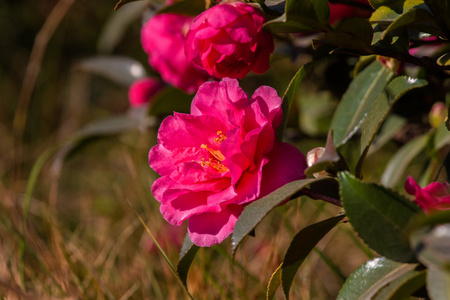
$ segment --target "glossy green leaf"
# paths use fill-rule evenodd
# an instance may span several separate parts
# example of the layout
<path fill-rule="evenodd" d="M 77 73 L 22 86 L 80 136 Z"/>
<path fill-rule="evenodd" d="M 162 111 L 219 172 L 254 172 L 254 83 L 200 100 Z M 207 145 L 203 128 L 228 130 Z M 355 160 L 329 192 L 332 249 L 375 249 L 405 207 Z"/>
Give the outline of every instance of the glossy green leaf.
<path fill-rule="evenodd" d="M 389 26 L 384 32 L 381 39 L 384 39 L 388 34 L 403 28 L 416 28 L 420 26 L 419 24 L 428 22 L 430 23 L 434 21 L 433 17 L 430 13 L 426 6 L 422 2 L 422 5 L 415 6 L 415 7 L 410 9 L 406 12 L 402 14 L 392 22 Z M 429 27 L 423 27 L 423 29 L 427 29 Z"/>
<path fill-rule="evenodd" d="M 374 61 L 353 80 L 343 97 L 337 108 L 332 120 L 331 127 L 334 133 L 334 143 L 337 147 L 345 143 L 354 135 L 361 125 L 365 117 L 373 103 L 378 96 L 384 89 L 393 76 L 392 71 L 388 70 L 378 62 Z"/>
<path fill-rule="evenodd" d="M 388 24 L 393 22 L 397 19 L 403 14 L 414 8 L 420 7 L 425 8 L 423 0 L 396 0 L 386 1 L 380 0 L 382 1 L 371 1 L 371 5 L 374 2 L 380 2 L 373 5 L 376 10 L 371 15 L 370 21 L 375 23 Z"/>
<path fill-rule="evenodd" d="M 410 163 L 419 153 L 425 149 L 427 142 L 429 138 L 428 134 L 416 138 L 410 141 L 406 144 L 399 150 L 395 154 L 389 161 L 382 175 L 381 180 L 381 184 L 387 187 L 395 187 L 400 181 L 404 179 L 402 176 Z"/>
<path fill-rule="evenodd" d="M 401 262 L 414 262 L 415 258 L 414 254 L 410 247 L 408 226 L 412 217 L 419 213 L 420 209 L 413 203 L 409 200 L 391 190 L 376 184 L 363 182 L 357 179 L 348 172 L 343 172 L 338 175 L 341 187 L 341 200 L 347 216 L 350 222 L 355 230 L 368 246 L 382 255 L 390 259 Z"/>
<path fill-rule="evenodd" d="M 312 179 L 305 179 L 294 181 L 283 186 L 266 196 L 250 204 L 245 208 L 235 225 L 232 235 L 232 251 L 235 252 L 240 243 L 256 226 L 269 212 L 299 191 L 310 184 L 327 178 L 314 178 Z"/>
<path fill-rule="evenodd" d="M 375 9 L 377 9 L 382 6 L 386 6 L 395 5 L 395 3 L 403 2 L 406 0 L 369 0 L 370 5 Z"/>
<path fill-rule="evenodd" d="M 416 270 L 416 269 L 407 272 L 401 276 L 390 282 L 379 291 L 372 299 L 375 300 L 389 300 L 406 299 L 411 296 L 419 289 L 425 286 L 426 282 L 426 270 Z"/>
<path fill-rule="evenodd" d="M 281 283 L 281 273 L 282 265 L 284 264 L 280 264 L 280 265 L 272 275 L 269 281 L 268 288 L 267 286 L 266 300 L 270 300 L 273 299 L 274 296 L 277 289 Z"/>
<path fill-rule="evenodd" d="M 404 264 L 392 261 L 383 257 L 378 257 L 364 264 L 353 272 L 344 284 L 337 297 L 338 300 L 363 300 L 372 299 L 380 289 L 414 269 L 418 265 L 414 264 Z"/>
<path fill-rule="evenodd" d="M 401 76 L 392 80 L 384 90 L 379 95 L 370 109 L 361 127 L 361 152 L 363 153 L 371 144 L 382 124 L 393 106 L 404 94 L 413 89 L 425 86 L 428 83 L 424 80 Z"/>
<path fill-rule="evenodd" d="M 371 47 L 373 32 L 372 26 L 367 20 L 359 18 L 350 18 L 352 19 L 347 19 L 340 22 L 335 29 L 335 31 L 328 32 L 325 36 L 320 42 L 341 47 L 360 51 L 365 54 L 369 55 L 373 53 Z"/>
<path fill-rule="evenodd" d="M 283 261 L 281 275 L 282 286 L 286 299 L 289 299 L 289 292 L 295 275 L 300 266 L 312 250 L 321 239 L 345 217 L 345 215 L 340 215 L 303 228 L 300 232 L 297 233 L 290 244 Z"/>
<path fill-rule="evenodd" d="M 430 267 L 428 271 L 427 282 L 427 288 L 429 296 L 433 300 L 441 300 L 450 299 L 450 272 L 441 269 L 437 267 Z"/>
<path fill-rule="evenodd" d="M 294 76 L 291 80 L 283 96 L 282 108 L 283 112 L 283 119 L 281 123 L 276 130 L 276 134 L 278 141 L 282 141 L 285 129 L 287 125 L 291 107 L 295 100 L 297 93 L 299 87 L 304 77 L 309 73 L 312 68 L 314 64 L 312 63 L 308 63 L 301 67 Z"/>
<path fill-rule="evenodd" d="M 157 12 L 158 14 L 165 13 L 178 13 L 180 14 L 196 16 L 203 12 L 206 8 L 205 0 L 181 0 L 183 1 L 178 1 L 173 4 L 174 5 L 166 6 Z"/>
<path fill-rule="evenodd" d="M 81 60 L 75 66 L 76 68 L 94 74 L 103 76 L 124 86 L 128 87 L 137 80 L 147 76 L 145 69 L 141 63 L 128 57 L 112 56 L 97 56 Z"/>
<path fill-rule="evenodd" d="M 286 0 L 285 9 L 285 13 L 278 18 L 272 20 L 266 23 L 264 26 L 269 28 L 274 32 L 300 32 L 323 31 L 328 31 L 332 30 L 329 24 L 329 10 L 328 1 L 324 0 L 304 0 L 300 1 L 296 0 Z"/>
<path fill-rule="evenodd" d="M 179 260 L 177 266 L 177 273 L 181 279 L 184 285 L 187 286 L 187 284 L 186 284 L 188 272 L 193 261 L 200 247 L 194 245 L 190 239 L 188 234 L 186 234 L 179 256 Z"/>
<path fill-rule="evenodd" d="M 444 54 L 437 59 L 437 63 L 441 66 L 450 66 L 450 53 L 446 53 Z"/>

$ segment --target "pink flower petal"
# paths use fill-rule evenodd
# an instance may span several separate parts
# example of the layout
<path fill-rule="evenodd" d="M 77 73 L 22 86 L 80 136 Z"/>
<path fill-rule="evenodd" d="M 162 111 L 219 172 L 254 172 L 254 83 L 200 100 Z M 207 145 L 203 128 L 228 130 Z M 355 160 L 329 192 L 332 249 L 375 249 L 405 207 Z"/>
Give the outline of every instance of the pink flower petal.
<path fill-rule="evenodd" d="M 221 243 L 224 239 L 230 235 L 238 218 L 242 211 L 242 207 L 237 205 L 229 205 L 224 210 L 219 213 L 205 213 L 191 217 L 188 224 L 188 230 L 191 241 L 195 244 L 201 247 L 209 247 Z"/>

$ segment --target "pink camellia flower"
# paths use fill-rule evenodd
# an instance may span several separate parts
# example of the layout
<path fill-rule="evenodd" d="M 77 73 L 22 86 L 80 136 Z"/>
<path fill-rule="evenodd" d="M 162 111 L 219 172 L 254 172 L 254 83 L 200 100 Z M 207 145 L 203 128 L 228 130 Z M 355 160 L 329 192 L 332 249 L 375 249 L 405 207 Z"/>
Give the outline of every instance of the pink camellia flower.
<path fill-rule="evenodd" d="M 195 245 L 206 247 L 220 243 L 232 232 L 235 224 L 244 206 L 266 195 L 289 182 L 305 178 L 306 160 L 304 156 L 296 147 L 276 140 L 275 131 L 282 121 L 281 99 L 273 88 L 265 86 L 258 88 L 250 100 L 239 86 L 237 80 L 226 78 L 219 82 L 207 82 L 200 87 L 191 105 L 191 114 L 174 113 L 163 121 L 158 132 L 158 144 L 151 149 L 149 155 L 149 164 L 161 176 L 152 185 L 153 196 L 161 203 L 160 210 L 164 218 L 173 225 L 179 225 L 187 219 L 189 236 Z"/>
<path fill-rule="evenodd" d="M 355 17 L 360 17 L 367 18 L 371 16 L 371 11 L 353 6 L 348 5 L 339 3 L 333 3 L 329 2 L 330 12 L 330 17 L 329 22 L 332 24 L 340 20 Z M 369 9 L 370 5 L 368 0 L 354 0 L 362 4 L 366 4 Z"/>
<path fill-rule="evenodd" d="M 408 176 L 405 185 L 405 189 L 408 194 L 416 196 L 415 197 L 414 201 L 427 213 L 434 210 L 443 210 L 450 209 L 450 184 L 446 182 L 442 183 L 438 182 L 434 182 L 423 188 L 418 185 L 411 176 Z"/>
<path fill-rule="evenodd" d="M 264 21 L 264 17 L 261 11 L 250 5 L 239 1 L 234 2 L 226 2 L 215 6 L 205 11 L 196 18 L 192 24 L 186 38 L 185 48 L 187 57 L 197 66 L 207 71 L 210 75 L 220 78 L 228 77 L 235 78 L 242 78 L 251 71 L 260 74 L 264 73 L 269 67 L 270 54 L 274 51 L 273 39 L 271 33 L 262 31 L 262 26 Z"/>
<path fill-rule="evenodd" d="M 164 13 L 153 17 L 142 27 L 141 34 L 141 42 L 144 50 L 149 56 L 149 62 L 153 69 L 159 72 L 164 81 L 189 93 L 194 93 L 202 83 L 208 79 L 208 74 L 194 66 L 186 57 L 184 49 L 185 36 L 194 17 L 181 15 L 173 13 Z"/>
<path fill-rule="evenodd" d="M 160 91 L 164 84 L 158 80 L 153 78 L 144 78 L 134 82 L 130 87 L 128 93 L 129 102 L 132 107 L 140 107 L 149 103 L 150 103 L 155 94 Z"/>

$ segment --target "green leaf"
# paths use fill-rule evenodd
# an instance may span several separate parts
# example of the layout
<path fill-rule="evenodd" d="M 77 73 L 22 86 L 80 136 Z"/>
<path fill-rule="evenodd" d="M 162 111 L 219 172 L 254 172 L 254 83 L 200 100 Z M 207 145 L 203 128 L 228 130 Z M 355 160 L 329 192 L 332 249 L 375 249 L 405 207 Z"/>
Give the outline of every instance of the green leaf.
<path fill-rule="evenodd" d="M 415 257 L 409 243 L 409 232 L 407 228 L 412 217 L 416 215 L 420 210 L 416 205 L 407 199 L 391 190 L 375 184 L 362 182 L 347 172 L 341 172 L 338 176 L 341 187 L 341 200 L 347 216 L 355 230 L 368 246 L 380 254 L 390 259 L 401 262 L 415 262 Z"/>
<path fill-rule="evenodd" d="M 378 257 L 364 264 L 353 272 L 344 284 L 338 295 L 337 300 L 360 300 L 373 299 L 372 297 L 383 287 L 411 271 L 418 265 L 414 264 L 404 264 L 392 261 L 384 257 Z"/>
<path fill-rule="evenodd" d="M 392 139 L 399 130 L 404 127 L 407 122 L 406 118 L 394 114 L 390 114 L 392 115 L 388 115 L 381 128 L 380 132 L 376 136 L 373 141 L 368 152 L 367 157 L 374 153 Z"/>
<path fill-rule="evenodd" d="M 309 226 L 303 229 L 298 233 L 296 235 L 289 246 L 282 264 L 281 277 L 283 289 L 286 299 L 289 299 L 289 291 L 296 273 L 300 266 L 312 250 L 321 239 L 345 217 L 345 215 L 340 215 Z"/>
<path fill-rule="evenodd" d="M 450 0 L 426 0 L 424 1 L 431 10 L 433 14 L 437 20 L 437 22 L 443 31 L 446 32 L 446 37 L 449 38 L 450 26 L 450 17 L 449 19 L 450 11 Z"/>
<path fill-rule="evenodd" d="M 331 127 L 334 133 L 334 143 L 337 147 L 345 143 L 356 133 L 370 108 L 377 97 L 384 89 L 393 76 L 392 71 L 388 70 L 378 62 L 374 61 L 355 78 L 351 83 L 338 106 L 332 120 Z"/>
<path fill-rule="evenodd" d="M 387 187 L 394 187 L 398 184 L 400 180 L 404 179 L 402 176 L 410 162 L 422 151 L 425 149 L 429 136 L 430 135 L 426 134 L 416 138 L 410 141 L 406 144 L 398 151 L 395 154 L 389 161 L 382 175 L 381 180 L 381 184 Z"/>
<path fill-rule="evenodd" d="M 434 150 L 437 151 L 439 150 L 450 143 L 450 131 L 443 125 L 436 130 L 436 133 L 434 137 Z"/>
<path fill-rule="evenodd" d="M 404 94 L 413 89 L 422 87 L 426 85 L 428 81 L 402 76 L 394 79 L 389 83 L 385 90 L 381 92 L 370 109 L 361 127 L 361 152 L 363 153 L 371 144 L 374 138 L 388 114 L 394 105 Z"/>
<path fill-rule="evenodd" d="M 388 6 L 399 2 L 403 2 L 406 0 L 369 0 L 370 5 L 375 9 L 377 9 L 382 6 Z"/>
<path fill-rule="evenodd" d="M 437 63 L 441 66 L 450 66 L 450 53 L 446 53 L 444 54 L 437 59 Z"/>
<path fill-rule="evenodd" d="M 112 56 L 97 56 L 81 60 L 75 67 L 86 72 L 103 76 L 124 86 L 128 87 L 137 80 L 147 76 L 145 69 L 141 63 L 128 57 Z"/>
<path fill-rule="evenodd" d="M 283 186 L 266 196 L 248 205 L 243 211 L 235 225 L 232 235 L 232 250 L 234 254 L 238 246 L 241 242 L 259 223 L 269 212 L 302 189 L 310 184 L 328 178 L 315 178 L 311 179 L 304 179 L 291 182 Z"/>
<path fill-rule="evenodd" d="M 264 26 L 269 28 L 275 32 L 301 32 L 324 31 L 326 32 L 332 30 L 331 26 L 329 24 L 329 8 L 328 1 L 324 0 L 304 0 L 300 1 L 296 0 L 286 0 L 285 9 L 285 13 L 278 18 L 272 20 L 266 23 Z"/>
<path fill-rule="evenodd" d="M 318 42 L 320 43 L 324 43 L 333 45 L 354 50 L 358 50 L 367 55 L 374 53 L 371 47 L 373 32 L 372 26 L 367 20 L 359 18 L 352 18 L 344 20 L 338 24 L 334 31 L 327 32 L 323 39 Z"/>
<path fill-rule="evenodd" d="M 187 284 L 186 284 L 188 272 L 193 261 L 200 247 L 194 245 L 190 239 L 188 234 L 186 234 L 179 256 L 179 260 L 177 266 L 177 273 L 185 286 L 187 286 Z"/>
<path fill-rule="evenodd" d="M 112 12 L 105 23 L 100 32 L 97 44 L 97 48 L 100 53 L 111 53 L 118 45 L 126 34 L 127 31 L 133 22 L 142 18 L 142 13 L 148 4 L 147 1 L 139 1 L 121 10 Z"/>
<path fill-rule="evenodd" d="M 190 113 L 190 106 L 194 95 L 187 94 L 181 90 L 173 87 L 166 87 L 155 95 L 152 101 L 149 112 L 150 115 L 171 115 L 175 111 L 181 113 Z"/>
<path fill-rule="evenodd" d="M 185 0 L 181 1 L 178 1 L 173 4 L 174 5 L 166 6 L 157 12 L 158 14 L 165 13 L 177 13 L 185 15 L 189 15 L 196 16 L 202 13 L 206 8 L 205 0 Z"/>
<path fill-rule="evenodd" d="M 269 283 L 267 287 L 266 300 L 272 300 L 278 287 L 281 283 L 281 273 L 282 265 L 284 264 L 280 264 L 280 265 L 272 275 L 269 281 Z"/>
<path fill-rule="evenodd" d="M 276 130 L 276 134 L 278 141 L 282 141 L 285 129 L 287 125 L 291 107 L 295 100 L 297 93 L 297 91 L 303 79 L 310 71 L 314 65 L 314 63 L 310 62 L 301 67 L 294 76 L 291 80 L 283 96 L 282 108 L 283 112 L 283 118 L 282 122 Z"/>
<path fill-rule="evenodd" d="M 430 267 L 428 271 L 427 282 L 427 287 L 428 293 L 431 299 L 436 300 L 446 299 L 450 299 L 450 272 L 441 269 L 437 267 Z"/>
<path fill-rule="evenodd" d="M 411 246 L 414 248 L 420 262 L 429 267 L 436 266 L 440 268 L 450 270 L 450 210 L 444 210 L 440 211 L 434 212 L 426 216 L 424 215 L 417 219 L 411 235 Z"/>
<path fill-rule="evenodd" d="M 138 129 L 141 123 L 141 120 L 135 119 L 128 115 L 122 115 L 120 116 L 115 116 L 96 121 L 86 125 L 77 132 L 74 135 L 57 153 L 51 168 L 53 174 L 59 174 L 63 167 L 64 162 L 69 155 L 83 142 L 90 138 L 116 135 Z"/>
<path fill-rule="evenodd" d="M 410 9 L 402 14 L 391 23 L 387 29 L 383 33 L 381 38 L 384 39 L 388 34 L 400 29 L 405 28 L 416 28 L 420 26 L 419 24 L 426 23 L 430 23 L 434 21 L 433 17 L 430 13 L 427 7 L 423 3 Z M 428 29 L 424 27 L 420 28 Z"/>
<path fill-rule="evenodd" d="M 376 300 L 386 300 L 390 299 L 394 300 L 399 299 L 406 299 L 410 297 L 419 289 L 425 286 L 426 282 L 426 270 L 411 270 L 398 278 L 390 282 L 379 291 L 376 296 L 371 299 Z"/>

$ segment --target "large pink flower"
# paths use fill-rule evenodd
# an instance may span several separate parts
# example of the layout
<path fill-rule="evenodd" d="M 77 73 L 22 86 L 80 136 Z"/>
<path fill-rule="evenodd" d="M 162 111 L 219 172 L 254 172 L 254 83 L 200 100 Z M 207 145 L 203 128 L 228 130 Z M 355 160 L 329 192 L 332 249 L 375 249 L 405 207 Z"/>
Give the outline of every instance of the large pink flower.
<path fill-rule="evenodd" d="M 210 75 L 220 78 L 228 77 L 235 78 L 242 78 L 251 71 L 260 74 L 264 73 L 269 67 L 270 54 L 274 51 L 273 39 L 271 33 L 262 31 L 262 26 L 264 21 L 264 17 L 261 11 L 250 5 L 239 1 L 234 2 L 229 2 L 217 5 L 205 11 L 194 20 L 186 37 L 186 55 L 197 66 L 207 71 Z"/>
<path fill-rule="evenodd" d="M 209 77 L 207 73 L 195 67 L 185 56 L 184 48 L 185 36 L 194 17 L 170 13 L 164 13 L 153 17 L 142 27 L 141 34 L 141 41 L 144 51 L 148 53 L 150 65 L 161 74 L 164 81 L 189 93 L 194 93 L 202 83 L 206 81 Z"/>
<path fill-rule="evenodd" d="M 296 147 L 276 140 L 275 130 L 282 120 L 281 99 L 271 87 L 263 86 L 256 90 L 250 100 L 239 86 L 237 80 L 226 78 L 219 82 L 207 82 L 200 87 L 191 105 L 191 114 L 174 113 L 162 122 L 158 135 L 158 144 L 149 151 L 149 164 L 161 177 L 155 181 L 152 187 L 153 196 L 161 203 L 160 209 L 164 218 L 173 225 L 180 225 L 183 221 L 188 220 L 188 231 L 191 239 L 196 245 L 204 247 L 220 243 L 232 232 L 237 219 L 245 206 L 291 181 L 305 178 L 306 158 Z"/>
<path fill-rule="evenodd" d="M 442 183 L 438 182 L 434 182 L 423 188 L 418 185 L 411 176 L 408 176 L 405 185 L 405 189 L 408 194 L 416 196 L 415 197 L 414 201 L 427 213 L 434 210 L 441 210 L 450 209 L 450 184 L 447 182 Z"/>

